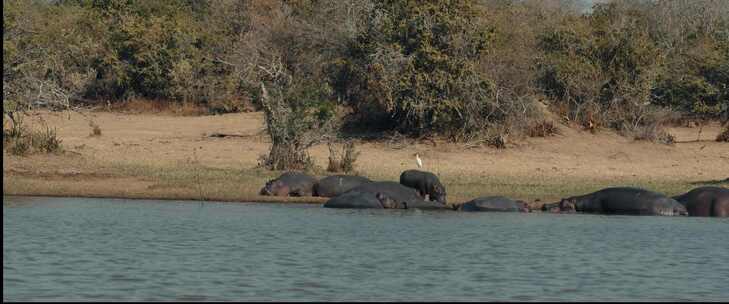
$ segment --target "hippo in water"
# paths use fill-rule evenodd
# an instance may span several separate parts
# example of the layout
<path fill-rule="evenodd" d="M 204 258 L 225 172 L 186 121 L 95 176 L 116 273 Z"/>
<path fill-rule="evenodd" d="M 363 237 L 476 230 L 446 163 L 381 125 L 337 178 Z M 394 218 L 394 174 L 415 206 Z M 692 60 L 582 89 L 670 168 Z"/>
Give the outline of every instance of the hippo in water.
<path fill-rule="evenodd" d="M 314 196 L 327 197 L 335 197 L 350 190 L 351 189 L 364 183 L 372 182 L 368 178 L 359 176 L 337 175 L 329 176 L 322 179 L 314 186 Z"/>
<path fill-rule="evenodd" d="M 328 200 L 323 206 L 326 208 L 343 208 L 366 209 L 384 209 L 385 207 L 378 197 L 376 193 L 355 191 L 351 191 L 341 194 Z"/>
<path fill-rule="evenodd" d="M 327 201 L 323 206 L 330 208 L 373 208 L 378 209 L 382 208 L 387 209 L 448 209 L 444 205 L 432 202 L 424 201 L 414 189 L 406 187 L 398 183 L 389 181 L 375 182 L 365 183 Z"/>
<path fill-rule="evenodd" d="M 287 172 L 284 173 L 276 179 L 268 181 L 265 186 L 261 190 L 260 195 L 279 196 L 313 196 L 313 186 L 317 183 L 317 179 L 311 176 L 298 172 Z"/>
<path fill-rule="evenodd" d="M 405 170 L 400 176 L 400 184 L 417 190 L 421 197 L 426 198 L 426 195 L 429 200 L 438 202 L 442 204 L 446 204 L 446 192 L 445 188 L 441 183 L 436 175 L 430 172 L 415 170 Z"/>
<path fill-rule="evenodd" d="M 673 198 L 685 206 L 690 216 L 721 217 L 729 217 L 729 189 L 718 187 L 698 187 L 682 195 Z"/>
<path fill-rule="evenodd" d="M 638 188 L 626 187 L 614 187 L 604 189 L 593 193 L 580 196 L 576 196 L 567 198 L 558 203 L 559 210 L 566 212 L 577 212 L 607 214 L 646 215 L 662 215 L 669 216 L 688 215 L 686 208 L 675 200 L 659 193 Z M 554 208 L 555 204 L 549 204 L 549 206 L 544 205 L 546 209 Z"/>
<path fill-rule="evenodd" d="M 487 197 L 480 197 L 465 203 L 457 207 L 457 210 L 470 212 L 471 211 L 484 211 L 507 212 L 530 212 L 526 202 L 520 201 L 515 201 L 502 196 L 489 196 Z"/>

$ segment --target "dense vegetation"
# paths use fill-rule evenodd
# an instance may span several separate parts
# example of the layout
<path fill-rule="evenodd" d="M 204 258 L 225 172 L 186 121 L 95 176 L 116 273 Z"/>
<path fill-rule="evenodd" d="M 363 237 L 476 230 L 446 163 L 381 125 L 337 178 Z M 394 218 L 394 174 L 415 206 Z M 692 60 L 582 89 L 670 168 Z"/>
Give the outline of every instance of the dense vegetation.
<path fill-rule="evenodd" d="M 284 145 L 294 142 L 293 150 L 305 149 L 316 141 L 318 131 L 346 128 L 369 131 L 396 131 L 413 136 L 440 135 L 457 141 L 496 136 L 529 134 L 533 125 L 544 126 L 549 111 L 565 121 L 575 122 L 592 129 L 604 126 L 641 139 L 667 140 L 661 130 L 664 121 L 680 115 L 729 120 L 729 2 L 720 0 L 632 1 L 599 2 L 591 8 L 581 6 L 582 1 L 438 0 L 269 0 L 247 1 L 223 0 L 3 0 L 3 104 L 5 116 L 13 120 L 16 112 L 35 106 L 64 106 L 122 102 L 140 98 L 162 103 L 196 103 L 216 112 L 235 112 L 251 105 L 266 112 L 269 133 Z"/>

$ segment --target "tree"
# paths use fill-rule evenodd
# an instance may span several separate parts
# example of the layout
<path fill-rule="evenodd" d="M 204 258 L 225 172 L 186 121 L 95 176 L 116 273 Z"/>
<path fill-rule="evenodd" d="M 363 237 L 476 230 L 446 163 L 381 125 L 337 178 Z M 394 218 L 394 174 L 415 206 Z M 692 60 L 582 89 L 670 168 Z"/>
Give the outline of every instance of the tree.
<path fill-rule="evenodd" d="M 477 12 L 469 1 L 431 1 L 417 2 L 401 0 L 379 1 L 366 18 L 368 26 L 350 45 L 346 54 L 337 64 L 338 69 L 334 82 L 337 92 L 354 110 L 361 120 L 369 122 L 376 120 L 388 127 L 415 135 L 438 133 L 457 137 L 480 130 L 491 121 L 498 121 L 500 113 L 490 103 L 491 86 L 487 79 L 477 70 L 478 57 L 486 50 L 491 36 L 490 31 L 478 25 Z"/>

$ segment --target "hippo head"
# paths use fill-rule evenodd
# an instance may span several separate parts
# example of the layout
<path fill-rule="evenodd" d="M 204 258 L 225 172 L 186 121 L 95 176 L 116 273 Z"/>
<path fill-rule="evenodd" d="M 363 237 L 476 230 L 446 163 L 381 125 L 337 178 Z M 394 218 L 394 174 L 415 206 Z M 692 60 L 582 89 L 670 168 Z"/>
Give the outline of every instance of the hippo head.
<path fill-rule="evenodd" d="M 272 180 L 267 182 L 265 186 L 261 189 L 260 193 L 261 195 L 278 196 L 287 196 L 289 192 L 289 188 L 282 181 L 278 180 Z"/>
<path fill-rule="evenodd" d="M 673 211 L 673 215 L 676 216 L 688 216 L 689 214 L 687 210 L 684 205 L 678 204 L 674 204 Z"/>
<path fill-rule="evenodd" d="M 386 195 L 380 192 L 378 192 L 377 194 L 376 192 L 376 197 L 379 201 L 383 208 L 388 209 L 397 209 L 398 207 L 398 203 Z"/>
<path fill-rule="evenodd" d="M 520 212 L 530 212 L 530 209 L 527 203 L 523 201 L 519 200 L 516 201 L 519 211 Z"/>
<path fill-rule="evenodd" d="M 576 212 L 576 199 L 572 198 L 565 198 L 567 199 L 562 199 L 559 203 L 558 207 L 560 212 L 572 213 Z"/>
<path fill-rule="evenodd" d="M 437 201 L 438 202 L 442 204 L 447 204 L 446 197 L 446 193 L 445 188 L 441 185 L 437 185 L 433 187 L 433 192 L 434 192 L 431 198 L 431 200 Z"/>
<path fill-rule="evenodd" d="M 550 203 L 542 205 L 542 211 L 543 211 L 551 213 L 558 213 L 560 212 L 559 203 Z"/>

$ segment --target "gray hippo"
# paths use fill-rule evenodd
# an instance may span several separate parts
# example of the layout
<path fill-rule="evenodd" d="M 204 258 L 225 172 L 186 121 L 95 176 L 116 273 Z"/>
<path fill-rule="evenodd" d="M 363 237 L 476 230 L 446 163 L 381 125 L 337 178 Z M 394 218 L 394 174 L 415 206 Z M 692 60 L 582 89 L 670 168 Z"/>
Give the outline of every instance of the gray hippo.
<path fill-rule="evenodd" d="M 638 188 L 628 187 L 613 187 L 600 190 L 594 193 L 562 199 L 557 205 L 560 211 L 567 212 L 577 212 L 607 214 L 646 215 L 662 215 L 669 216 L 688 215 L 686 208 L 675 200 L 659 193 Z M 554 209 L 555 204 L 549 204 L 549 206 L 545 205 L 545 209 Z"/>
<path fill-rule="evenodd" d="M 328 200 L 323 206 L 326 208 L 344 208 L 367 209 L 384 209 L 385 207 L 378 197 L 376 193 L 355 191 L 351 191 L 341 194 Z M 389 201 L 385 202 L 389 204 Z"/>
<path fill-rule="evenodd" d="M 729 217 L 729 189 L 718 187 L 698 187 L 682 195 L 673 198 L 685 206 L 690 216 L 721 217 Z"/>
<path fill-rule="evenodd" d="M 465 203 L 458 206 L 456 210 L 469 212 L 476 211 L 485 211 L 508 212 L 529 212 L 529 209 L 526 203 L 522 201 L 515 201 L 502 196 L 489 196 L 487 197 L 480 197 Z"/>
<path fill-rule="evenodd" d="M 436 201 L 442 204 L 446 204 L 446 190 L 439 180 L 437 176 L 430 172 L 415 170 L 405 170 L 400 176 L 400 184 L 417 190 L 421 197 L 426 198 L 426 194 L 430 201 Z"/>
<path fill-rule="evenodd" d="M 314 196 L 327 197 L 335 197 L 350 190 L 351 189 L 364 183 L 372 182 L 368 178 L 359 176 L 337 175 L 329 176 L 322 179 L 314 186 Z"/>
<path fill-rule="evenodd" d="M 260 195 L 279 196 L 313 196 L 313 186 L 317 183 L 317 179 L 311 176 L 298 172 L 287 172 L 284 173 L 276 179 L 268 181 L 265 186 L 261 190 Z"/>
<path fill-rule="evenodd" d="M 354 208 L 397 209 L 449 209 L 441 204 L 432 202 L 424 201 L 414 189 L 407 187 L 395 182 L 387 181 L 382 182 L 375 182 L 365 183 L 327 201 L 323 206 L 329 208 Z"/>

